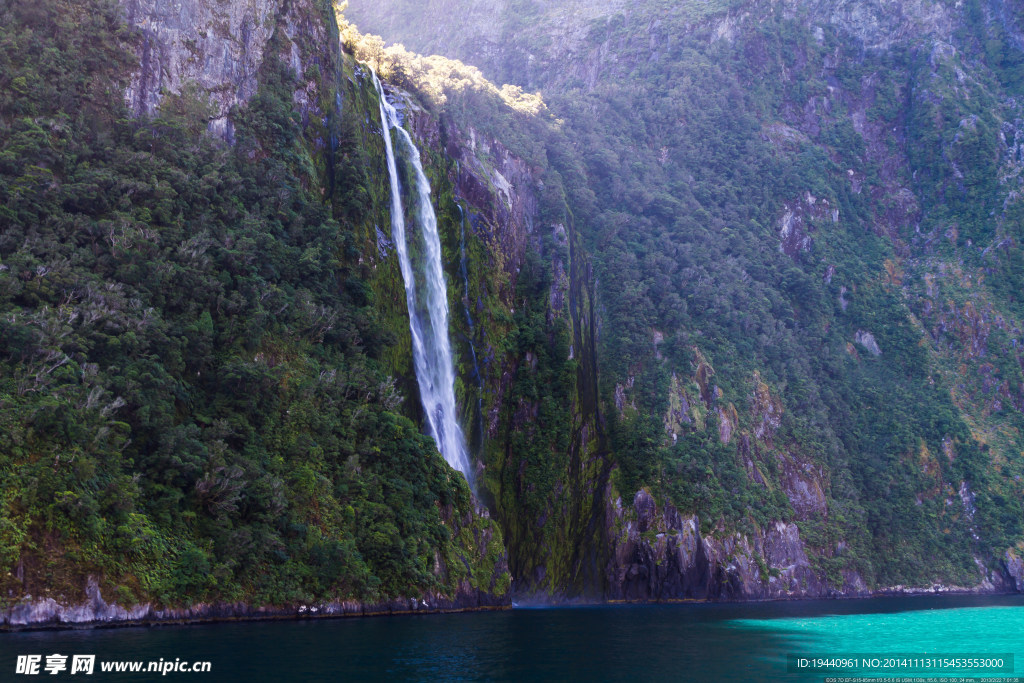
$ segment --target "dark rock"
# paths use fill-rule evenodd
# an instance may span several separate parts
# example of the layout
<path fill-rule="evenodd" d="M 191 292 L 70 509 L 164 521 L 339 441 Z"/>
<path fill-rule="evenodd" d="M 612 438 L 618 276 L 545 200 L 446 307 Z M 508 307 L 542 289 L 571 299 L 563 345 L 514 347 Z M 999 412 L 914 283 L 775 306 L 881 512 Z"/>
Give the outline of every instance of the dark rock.
<path fill-rule="evenodd" d="M 400 598 L 378 603 L 361 603 L 357 601 L 336 601 L 323 603 L 270 606 L 251 605 L 244 603 L 201 603 L 186 607 L 156 608 L 149 604 L 137 605 L 128 608 L 104 602 L 95 577 L 88 577 L 85 591 L 87 598 L 82 604 L 61 605 L 52 598 L 34 599 L 28 595 L 14 607 L 0 611 L 0 630 L 13 630 L 47 628 L 67 628 L 143 624 L 208 622 L 213 621 L 340 617 L 414 613 L 436 613 L 509 608 L 512 600 L 507 595 L 498 597 L 473 588 L 465 581 L 453 597 L 429 593 L 419 597 Z"/>

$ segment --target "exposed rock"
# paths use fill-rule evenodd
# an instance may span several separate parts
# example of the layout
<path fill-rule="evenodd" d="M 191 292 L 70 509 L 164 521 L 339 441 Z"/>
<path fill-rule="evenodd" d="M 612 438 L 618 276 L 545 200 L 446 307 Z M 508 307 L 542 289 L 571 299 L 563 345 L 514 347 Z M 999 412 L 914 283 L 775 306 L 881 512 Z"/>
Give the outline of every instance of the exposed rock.
<path fill-rule="evenodd" d="M 848 574 L 842 587 L 832 587 L 813 571 L 796 524 L 777 521 L 751 538 L 742 535 L 702 536 L 696 515 L 682 515 L 670 504 L 660 509 L 648 491 L 639 490 L 629 508 L 623 508 L 621 498 L 609 503 L 609 521 L 612 527 L 612 552 L 606 571 L 609 599 L 648 601 L 684 599 L 756 599 L 823 596 L 836 594 L 857 595 L 867 592 L 863 582 L 855 573 Z"/>
<path fill-rule="evenodd" d="M 975 502 L 975 496 L 966 481 L 961 481 L 958 489 L 958 493 L 968 519 L 973 522 L 976 511 Z"/>
<path fill-rule="evenodd" d="M 844 570 L 840 573 L 842 585 L 832 585 L 814 570 L 807 548 L 801 538 L 796 524 L 777 521 L 750 537 L 738 533 L 701 536 L 698 516 L 681 514 L 670 504 L 659 507 L 648 491 L 644 489 L 636 493 L 632 505 L 624 508 L 620 498 L 608 502 L 608 522 L 612 547 L 606 570 L 607 598 L 613 600 L 640 601 L 669 601 L 682 599 L 745 600 L 847 596 L 982 593 L 995 593 L 1015 589 L 1024 593 L 1024 563 L 1013 550 L 1007 551 L 1004 562 L 1005 572 L 989 571 L 979 559 L 979 583 L 973 586 L 946 585 L 939 583 L 921 586 L 896 585 L 871 590 L 856 572 Z"/>
<path fill-rule="evenodd" d="M 126 97 L 135 114 L 154 114 L 164 92 L 180 93 L 185 84 L 193 83 L 212 95 L 222 118 L 232 106 L 247 100 L 256 92 L 258 68 L 263 58 L 264 49 L 274 30 L 279 0 L 253 0 L 243 3 L 212 3 L 195 0 L 124 0 L 128 23 L 140 29 L 143 37 L 139 48 L 139 69 L 133 76 Z"/>
<path fill-rule="evenodd" d="M 685 387 L 676 374 L 672 373 L 670 383 L 668 406 L 664 419 L 665 431 L 674 443 L 684 431 L 684 426 L 691 426 L 695 421 L 691 416 L 691 410 L 696 408 L 691 400 Z"/>
<path fill-rule="evenodd" d="M 475 589 L 464 581 L 453 598 L 430 593 L 417 597 L 403 598 L 377 603 L 362 603 L 355 601 L 341 601 L 313 604 L 296 604 L 277 606 L 256 606 L 243 603 L 199 603 L 188 607 L 158 608 L 148 603 L 127 608 L 103 601 L 95 577 L 89 576 L 86 587 L 86 600 L 80 604 L 62 605 L 53 599 L 28 596 L 11 608 L 0 611 L 0 630 L 17 630 L 25 628 L 36 628 L 144 623 L 176 623 L 233 620 L 254 620 L 272 618 L 303 618 L 357 616 L 383 614 L 432 613 L 506 608 L 512 606 L 508 595 L 500 598 Z"/>
<path fill-rule="evenodd" d="M 720 441 L 724 444 L 729 444 L 738 426 L 738 415 L 735 406 L 731 403 L 724 408 L 720 406 L 716 408 L 716 413 L 718 417 L 718 428 Z"/>
<path fill-rule="evenodd" d="M 824 491 L 823 482 L 829 481 L 822 469 L 810 463 L 801 461 L 798 457 L 790 453 L 785 453 L 778 456 L 781 467 L 781 482 L 783 490 L 795 512 L 798 519 L 806 519 L 819 515 L 824 515 L 827 511 L 827 499 Z"/>
<path fill-rule="evenodd" d="M 625 387 L 621 383 L 617 383 L 615 388 L 614 399 L 616 410 L 622 415 L 626 405 Z"/>
<path fill-rule="evenodd" d="M 701 398 L 705 405 L 710 408 L 715 398 L 714 388 L 710 384 L 710 380 L 714 375 L 714 369 L 705 359 L 698 349 L 694 346 L 695 361 L 695 379 L 700 389 Z"/>
<path fill-rule="evenodd" d="M 800 146 L 809 142 L 810 138 L 803 132 L 782 123 L 772 123 L 764 127 L 761 136 L 763 140 L 770 142 L 777 147 L 783 150 L 799 150 Z"/>
<path fill-rule="evenodd" d="M 769 387 L 761 379 L 760 372 L 755 372 L 754 377 L 755 388 L 751 400 L 751 410 L 754 423 L 754 434 L 757 439 L 770 445 L 773 437 L 781 424 L 783 409 L 781 401 L 772 394 Z"/>
<path fill-rule="evenodd" d="M 812 234 L 815 230 L 815 223 L 824 221 L 839 222 L 839 209 L 833 206 L 828 199 L 818 198 L 807 191 L 798 202 L 784 204 L 784 212 L 780 220 L 780 250 L 791 257 L 797 257 L 800 253 L 810 251 L 813 247 L 813 239 Z"/>
<path fill-rule="evenodd" d="M 512 153 L 497 139 L 470 128 L 465 131 L 455 128 L 450 121 L 442 121 L 419 108 L 409 106 L 407 126 L 415 139 L 432 149 L 442 149 L 442 140 L 448 145 L 443 148 L 449 158 L 457 162 L 452 179 L 457 198 L 466 202 L 470 208 L 470 227 L 503 259 L 502 266 L 514 282 L 528 246 L 540 247 L 541 235 L 533 229 L 539 209 L 538 199 L 539 171 Z M 389 86 L 389 91 L 410 104 L 413 100 L 400 90 Z M 561 237 L 553 227 L 557 241 L 566 242 L 565 226 L 561 226 Z"/>
<path fill-rule="evenodd" d="M 257 92 L 257 77 L 271 37 L 280 28 L 287 52 L 280 56 L 287 61 L 301 81 L 307 65 L 317 60 L 314 55 L 304 55 L 298 44 L 303 41 L 320 46 L 326 45 L 326 30 L 321 19 L 323 12 L 307 0 L 286 3 L 281 0 L 247 0 L 243 2 L 207 2 L 199 0 L 121 0 L 129 24 L 140 31 L 141 37 L 136 46 L 139 63 L 125 95 L 129 106 L 136 115 L 153 115 L 166 93 L 178 94 L 193 85 L 199 94 L 208 96 L 216 111 L 210 124 L 211 132 L 229 139 L 233 135 L 228 113 L 232 107 L 246 102 Z M 295 101 L 304 115 L 313 104 L 315 84 L 307 84 L 296 91 Z"/>
<path fill-rule="evenodd" d="M 1014 586 L 1018 592 L 1024 592 L 1024 561 L 1011 549 L 1006 552 L 1004 559 L 1005 567 L 1008 574 L 1012 579 Z"/>
<path fill-rule="evenodd" d="M 780 221 L 780 250 L 790 256 L 794 256 L 801 252 L 810 250 L 813 244 L 813 239 L 800 228 L 802 222 L 792 209 L 787 207 Z"/>
<path fill-rule="evenodd" d="M 634 498 L 632 509 L 626 514 L 622 508 L 621 499 L 617 499 L 609 509 L 611 523 L 622 526 L 622 536 L 615 540 L 606 574 L 609 587 L 607 597 L 611 599 L 642 600 L 655 600 L 673 598 L 706 598 L 708 585 L 707 566 L 696 517 L 683 518 L 672 508 L 659 515 L 654 500 L 646 490 L 640 490 Z"/>
<path fill-rule="evenodd" d="M 882 352 L 872 333 L 862 330 L 857 330 L 855 334 L 855 339 L 856 343 L 865 349 L 874 356 L 880 356 Z"/>
<path fill-rule="evenodd" d="M 886 49 L 903 39 L 929 36 L 948 38 L 955 27 L 947 5 L 937 0 L 903 0 L 896 2 L 889 0 L 818 0 L 812 4 L 814 16 L 825 17 L 840 30 L 855 37 L 868 49 Z M 799 7 L 796 0 L 787 0 L 790 6 Z"/>

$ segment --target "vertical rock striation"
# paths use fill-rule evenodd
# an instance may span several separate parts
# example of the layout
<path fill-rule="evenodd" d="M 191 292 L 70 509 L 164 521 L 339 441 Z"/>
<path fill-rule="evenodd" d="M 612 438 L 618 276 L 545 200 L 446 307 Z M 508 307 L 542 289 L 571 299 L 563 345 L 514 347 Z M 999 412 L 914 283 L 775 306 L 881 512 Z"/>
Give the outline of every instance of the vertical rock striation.
<path fill-rule="evenodd" d="M 296 104 L 305 117 L 316 99 L 315 84 L 306 78 L 306 69 L 314 63 L 323 68 L 326 56 L 336 52 L 337 37 L 329 38 L 331 29 L 326 8 L 313 0 L 252 0 L 221 2 L 198 0 L 121 0 L 128 24 L 139 32 L 135 46 L 138 63 L 125 96 L 130 109 L 137 116 L 155 114 L 164 96 L 191 91 L 208 99 L 213 109 L 209 126 L 213 133 L 230 141 L 233 134 L 229 114 L 232 108 L 248 101 L 257 91 L 261 67 L 275 38 L 280 39 L 278 57 L 288 62 L 301 84 L 295 95 Z"/>
<path fill-rule="evenodd" d="M 212 3 L 201 0 L 123 0 L 128 23 L 139 30 L 141 39 L 137 47 L 139 67 L 133 76 L 126 98 L 135 115 L 152 115 L 166 93 L 179 93 L 190 83 L 210 94 L 217 111 L 216 126 L 223 128 L 230 108 L 246 101 L 256 93 L 257 77 L 267 44 L 276 28 L 281 5 L 280 0 L 249 0 L 245 2 Z"/>

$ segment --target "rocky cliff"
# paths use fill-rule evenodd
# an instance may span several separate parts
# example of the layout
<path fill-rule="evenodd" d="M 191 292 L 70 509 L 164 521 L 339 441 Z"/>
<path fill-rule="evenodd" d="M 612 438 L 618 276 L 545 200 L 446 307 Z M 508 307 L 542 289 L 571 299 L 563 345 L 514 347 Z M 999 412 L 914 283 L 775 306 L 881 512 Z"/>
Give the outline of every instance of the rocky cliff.
<path fill-rule="evenodd" d="M 216 134 L 230 138 L 229 115 L 231 108 L 246 102 L 257 92 L 259 70 L 265 58 L 271 36 L 279 29 L 289 38 L 285 49 L 297 77 L 302 78 L 304 70 L 298 44 L 292 40 L 302 33 L 305 38 L 324 46 L 327 41 L 320 10 L 311 3 L 254 2 L 246 3 L 172 2 L 127 0 L 122 4 L 129 25 L 137 29 L 137 65 L 125 97 L 135 115 L 154 115 L 163 96 L 168 93 L 179 94 L 186 88 L 194 88 L 206 94 L 214 104 L 209 126 Z"/>
<path fill-rule="evenodd" d="M 478 494 L 500 521 L 516 579 L 516 590 L 523 596 L 553 592 L 567 596 L 602 591 L 601 561 L 605 545 L 603 493 L 610 473 L 600 428 L 592 289 L 593 272 L 568 208 L 558 174 L 552 174 L 546 153 L 531 155 L 537 144 L 525 136 L 544 136 L 547 119 L 517 111 L 517 102 L 484 81 L 473 94 L 500 100 L 501 117 L 461 118 L 464 79 L 478 78 L 466 66 L 454 63 L 432 64 L 410 55 L 389 56 L 379 54 L 354 31 L 348 36 L 357 55 L 378 65 L 384 72 L 403 71 L 405 83 L 419 87 L 417 95 L 389 87 L 415 137 L 431 155 L 445 246 L 449 251 L 449 293 L 455 338 L 460 360 L 462 411 L 476 456 Z M 550 388 L 558 392 L 558 404 L 545 395 Z"/>
<path fill-rule="evenodd" d="M 582 264 L 593 258 L 593 271 L 579 281 L 591 315 L 588 335 L 573 338 L 568 357 L 593 368 L 576 376 L 577 401 L 593 387 L 588 455 L 536 468 L 529 442 L 506 442 L 502 460 L 487 460 L 507 474 L 491 490 L 516 491 L 517 505 L 498 517 L 506 529 L 517 586 L 526 594 L 653 599 L 699 596 L 755 598 L 937 589 L 992 591 L 1013 588 L 1021 526 L 1020 491 L 1020 312 L 1011 283 L 1019 282 L 1016 130 L 1021 81 L 1020 30 L 1008 3 L 789 1 L 486 4 L 448 0 L 428 3 L 434 30 L 424 32 L 421 3 L 352 1 L 346 13 L 362 29 L 414 49 L 463 59 L 495 79 L 538 91 L 558 121 L 558 133 L 546 133 L 546 163 L 556 173 L 572 220 L 540 218 L 538 225 L 570 226 Z M 512 434 L 540 416 L 540 403 L 521 399 L 511 414 Z M 602 567 L 597 578 L 564 548 L 593 548 L 583 565 Z M 559 288 L 549 285 L 549 302 L 559 301 Z"/>

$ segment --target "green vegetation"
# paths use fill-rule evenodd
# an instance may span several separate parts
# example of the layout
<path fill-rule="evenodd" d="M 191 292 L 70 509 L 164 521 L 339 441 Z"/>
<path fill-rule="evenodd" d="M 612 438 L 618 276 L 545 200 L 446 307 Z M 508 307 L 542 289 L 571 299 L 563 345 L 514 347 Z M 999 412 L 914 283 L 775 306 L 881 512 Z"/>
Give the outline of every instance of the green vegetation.
<path fill-rule="evenodd" d="M 580 499 L 577 491 L 603 484 L 609 474 L 603 460 L 593 457 L 602 444 L 598 438 L 584 439 L 582 434 L 598 435 L 595 399 L 583 378 L 588 372 L 573 354 L 593 362 L 592 343 L 587 338 L 585 305 L 590 295 L 577 270 L 585 267 L 561 179 L 550 156 L 566 151 L 565 140 L 539 97 L 514 86 L 495 87 L 474 68 L 442 57 L 422 57 L 341 24 L 346 48 L 374 68 L 438 121 L 437 132 L 447 150 L 472 136 L 482 143 L 467 162 L 480 164 L 484 178 L 499 164 L 500 144 L 526 162 L 544 183 L 538 209 L 544 220 L 561 226 L 547 230 L 520 253 L 504 251 L 520 237 L 502 233 L 519 228 L 496 216 L 503 210 L 455 198 L 449 179 L 459 175 L 457 162 L 428 149 L 428 171 L 435 191 L 449 283 L 462 283 L 460 233 L 466 229 L 467 274 L 474 339 L 463 313 L 451 318 L 461 378 L 457 385 L 464 425 L 480 426 L 468 429 L 477 457 L 487 466 L 477 494 L 491 507 L 502 526 L 512 571 L 529 590 L 533 569 L 543 565 L 548 584 L 573 592 L 600 590 L 599 568 L 594 562 L 602 540 L 593 520 L 604 514 L 600 498 Z M 451 311 L 463 311 L 462 287 L 449 285 Z M 471 363 L 470 340 L 481 360 L 479 382 Z M 551 290 L 562 303 L 552 306 Z M 578 543 L 580 533 L 588 534 L 587 543 Z M 487 188 L 498 201 L 499 189 Z"/>
<path fill-rule="evenodd" d="M 86 574 L 99 575 L 107 599 L 175 604 L 220 599 L 279 604 L 341 598 L 376 600 L 466 587 L 507 592 L 503 542 L 519 587 L 578 593 L 603 589 L 608 548 L 623 526 L 608 529 L 609 507 L 645 488 L 659 505 L 698 515 L 703 535 L 759 534 L 777 521 L 796 522 L 814 568 L 836 587 L 858 575 L 871 586 L 941 582 L 971 586 L 1024 538 L 1024 258 L 1023 57 L 1020 25 L 996 0 L 967 0 L 950 35 L 918 37 L 883 7 L 878 21 L 908 39 L 869 49 L 856 33 L 883 29 L 828 24 L 805 6 L 784 14 L 759 1 L 651 2 L 611 13 L 591 2 L 510 2 L 492 25 L 458 34 L 457 57 L 486 44 L 480 70 L 443 57 L 423 57 L 341 24 L 343 47 L 307 46 L 304 78 L 293 73 L 285 31 L 273 34 L 254 98 L 231 113 L 235 141 L 229 146 L 205 134 L 213 112 L 197 88 L 166 96 L 154 118 L 131 119 L 123 99 L 138 37 L 124 27 L 113 0 L 18 1 L 0 8 L 0 554 L 5 601 L 28 594 L 78 597 Z M 352 55 L 384 76 L 420 137 L 441 228 L 464 422 L 482 471 L 478 492 L 497 522 L 475 515 L 470 491 L 422 433 L 401 278 L 387 238 L 388 200 L 376 94 Z M 508 151 L 535 213 L 516 225 L 502 196 Z M 423 4 L 397 3 L 404 23 L 415 28 Z M 298 87 L 312 99 L 308 112 L 295 105 Z M 762 580 L 778 570 L 753 556 Z M 499 88 L 484 77 L 494 72 L 515 82 Z"/>
<path fill-rule="evenodd" d="M 906 262 L 901 240 L 912 240 L 913 217 L 893 217 L 892 186 L 915 178 L 922 207 L 931 225 L 959 221 L 961 239 L 991 239 L 991 213 L 998 200 L 995 106 L 983 83 L 969 96 L 941 98 L 941 107 L 970 107 L 978 116 L 947 114 L 936 139 L 924 135 L 919 122 L 940 120 L 915 104 L 906 118 L 909 164 L 895 179 L 884 165 L 900 150 L 870 151 L 848 121 L 873 96 L 874 116 L 899 118 L 894 95 L 885 100 L 865 91 L 869 76 L 883 82 L 875 91 L 906 92 L 925 77 L 907 55 L 857 56 L 858 46 L 834 30 L 815 43 L 799 20 L 774 18 L 730 41 L 706 42 L 701 34 L 676 38 L 657 61 L 627 61 L 619 73 L 590 89 L 572 85 L 548 97 L 549 107 L 569 122 L 568 137 L 578 139 L 588 181 L 599 201 L 591 213 L 577 212 L 597 264 L 598 294 L 605 304 L 602 368 L 606 406 L 622 385 L 638 414 L 613 423 L 613 443 L 626 495 L 643 484 L 663 489 L 678 507 L 699 514 L 706 528 L 743 529 L 749 516 L 758 526 L 796 514 L 780 491 L 794 493 L 774 464 L 790 453 L 824 468 L 828 511 L 821 537 L 807 538 L 834 579 L 838 567 L 857 570 L 875 586 L 941 580 L 971 585 L 978 580 L 973 556 L 997 557 L 1021 535 L 1022 510 L 1007 494 L 978 505 L 974 524 L 987 530 L 976 543 L 955 490 L 965 480 L 981 501 L 994 491 L 989 458 L 973 437 L 942 375 L 938 377 L 894 264 Z M 659 418 L 667 411 L 669 374 L 696 375 L 699 363 L 693 348 L 714 367 L 713 386 L 699 401 L 717 414 L 704 429 L 687 424 L 675 445 L 667 445 Z M 764 485 L 742 464 L 744 435 L 752 436 L 763 416 L 751 398 L 755 371 L 784 403 L 779 431 L 752 448 Z M 780 216 L 795 214 L 808 242 L 785 242 Z M 830 92 L 828 55 L 837 53 L 845 91 Z M 941 454 L 944 443 L 955 443 L 956 457 L 919 463 L 918 450 Z M 720 429 L 732 405 L 738 409 L 728 444 Z M 882 351 L 877 357 L 855 340 L 869 331 Z M 957 194 L 949 189 L 958 164 L 965 171 Z M 850 541 L 845 556 L 835 557 L 836 539 Z M 847 169 L 863 176 L 860 188 L 853 188 Z M 871 229 L 894 218 L 892 234 Z M 1012 351 L 1008 373 L 1020 366 Z M 785 137 L 777 121 L 794 132 Z"/>
<path fill-rule="evenodd" d="M 642 3 L 625 12 L 567 0 L 548 4 L 512 3 L 499 25 L 452 26 L 441 16 L 437 34 L 452 37 L 443 47 L 415 28 L 422 19 L 417 3 L 390 2 L 387 39 L 465 59 L 489 75 L 543 93 L 549 123 L 541 161 L 557 207 L 544 221 L 565 221 L 593 259 L 601 407 L 615 493 L 628 500 L 640 487 L 698 517 L 705 533 L 756 532 L 772 520 L 797 520 L 815 566 L 837 586 L 852 569 L 874 586 L 940 581 L 972 586 L 981 580 L 975 557 L 992 567 L 1023 535 L 1024 390 L 1020 175 L 1021 26 L 999 0 L 975 0 L 952 10 L 954 34 L 936 39 L 927 11 L 867 8 L 878 20 L 828 17 L 810 6 L 778 13 L 770 3 L 718 3 Z M 539 517 L 543 538 L 563 522 L 558 501 L 574 484 L 574 469 L 555 458 L 544 465 L 503 474 L 532 500 L 503 521 L 508 530 Z M 906 36 L 885 49 L 866 49 L 857 32 Z M 355 2 L 355 19 L 371 29 L 380 10 Z M 529 439 L 510 452 L 533 464 L 538 445 Z M 534 409 L 562 391 L 557 385 L 523 401 Z M 551 545 L 540 564 L 563 564 L 565 548 Z M 818 501 L 799 500 L 804 486 L 821 492 Z"/>
<path fill-rule="evenodd" d="M 167 97 L 155 119 L 130 119 L 123 100 L 134 36 L 124 28 L 115 4 L 106 0 L 65 0 L 58 3 L 13 2 L 0 9 L 0 476 L 0 563 L 4 602 L 29 593 L 79 599 L 86 574 L 98 575 L 107 600 L 178 605 L 209 600 L 278 604 L 342 598 L 373 600 L 435 592 L 451 595 L 463 577 L 482 589 L 509 585 L 498 564 L 502 539 L 492 522 L 474 516 L 466 481 L 443 462 L 431 440 L 400 412 L 403 398 L 382 359 L 393 338 L 378 313 L 362 254 L 375 251 L 370 232 L 382 187 L 368 165 L 379 156 L 379 130 L 358 125 L 376 104 L 370 84 L 353 80 L 351 59 L 327 50 L 316 70 L 318 93 L 329 111 L 339 94 L 344 106 L 321 129 L 302 129 L 291 99 L 298 82 L 272 38 L 255 98 L 232 114 L 236 141 L 229 147 L 205 134 L 209 109 L 195 92 Z M 478 548 L 483 531 L 493 539 L 481 558 Z M 453 571 L 436 573 L 439 559 Z"/>

